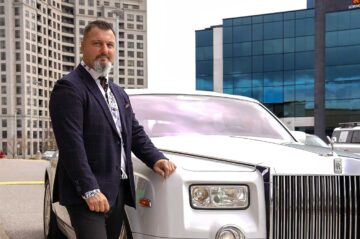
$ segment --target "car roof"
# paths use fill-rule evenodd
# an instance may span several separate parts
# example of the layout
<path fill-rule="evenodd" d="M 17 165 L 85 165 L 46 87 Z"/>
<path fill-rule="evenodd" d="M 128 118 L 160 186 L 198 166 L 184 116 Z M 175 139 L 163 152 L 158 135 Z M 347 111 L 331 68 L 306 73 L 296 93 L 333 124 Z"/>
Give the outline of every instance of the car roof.
<path fill-rule="evenodd" d="M 360 122 L 346 122 L 344 123 L 339 123 L 339 127 L 337 127 L 333 130 L 335 131 L 342 130 L 360 130 Z"/>

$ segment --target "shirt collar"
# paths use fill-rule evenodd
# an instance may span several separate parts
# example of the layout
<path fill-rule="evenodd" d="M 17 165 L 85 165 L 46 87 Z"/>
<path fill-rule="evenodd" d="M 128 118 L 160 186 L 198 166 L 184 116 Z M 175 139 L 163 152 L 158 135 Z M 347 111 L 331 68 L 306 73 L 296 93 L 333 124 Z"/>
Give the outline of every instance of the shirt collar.
<path fill-rule="evenodd" d="M 99 77 L 102 76 L 101 73 L 99 73 L 90 67 L 86 65 L 84 61 L 82 59 L 80 64 L 87 70 L 94 80 L 98 80 Z M 103 76 L 106 78 L 107 84 L 108 82 L 108 75 Z"/>

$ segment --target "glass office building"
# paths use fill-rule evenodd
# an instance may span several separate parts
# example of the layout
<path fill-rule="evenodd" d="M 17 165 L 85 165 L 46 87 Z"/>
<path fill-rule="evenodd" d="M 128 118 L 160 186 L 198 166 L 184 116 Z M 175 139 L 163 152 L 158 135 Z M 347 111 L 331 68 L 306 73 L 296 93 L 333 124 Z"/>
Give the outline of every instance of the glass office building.
<path fill-rule="evenodd" d="M 196 31 L 196 90 L 215 91 L 252 97 L 263 103 L 287 124 L 289 128 L 304 130 L 311 133 L 316 132 L 316 126 L 322 132 L 330 133 L 333 128 L 337 126 L 339 122 L 360 121 L 360 53 L 360 5 L 350 0 L 308 0 L 308 9 L 295 11 L 225 19 L 221 26 L 215 26 L 202 30 Z M 221 54 L 221 61 L 215 56 Z"/>

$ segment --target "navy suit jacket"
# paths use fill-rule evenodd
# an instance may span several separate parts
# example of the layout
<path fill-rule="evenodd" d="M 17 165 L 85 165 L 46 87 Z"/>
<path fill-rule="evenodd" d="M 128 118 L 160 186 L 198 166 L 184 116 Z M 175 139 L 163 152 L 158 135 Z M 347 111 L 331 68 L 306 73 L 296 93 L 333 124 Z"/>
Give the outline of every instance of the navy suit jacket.
<path fill-rule="evenodd" d="M 110 111 L 104 98 L 95 81 L 81 64 L 75 70 L 71 72 L 62 79 L 57 81 L 52 92 L 50 100 L 50 113 L 53 129 L 59 150 L 59 158 L 55 178 L 53 199 L 65 205 L 85 203 L 81 196 L 91 190 L 99 188 L 108 199 L 110 205 L 113 205 L 118 194 L 121 177 L 121 139 L 118 133 Z M 152 168 L 156 161 L 165 157 L 153 144 L 135 117 L 128 96 L 121 87 L 109 81 L 109 86 L 116 99 L 120 113 L 122 128 L 122 136 L 126 158 L 126 171 L 128 178 L 124 197 L 127 205 L 135 206 L 135 191 L 131 151 L 149 167 Z"/>

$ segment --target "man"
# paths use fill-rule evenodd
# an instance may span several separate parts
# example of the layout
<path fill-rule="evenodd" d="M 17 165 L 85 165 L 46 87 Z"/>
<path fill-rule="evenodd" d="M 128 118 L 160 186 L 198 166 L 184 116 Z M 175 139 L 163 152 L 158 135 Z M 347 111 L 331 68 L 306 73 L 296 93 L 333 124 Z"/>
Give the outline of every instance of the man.
<path fill-rule="evenodd" d="M 135 207 L 135 190 L 132 164 L 131 159 L 131 151 L 148 166 L 166 179 L 177 167 L 163 155 L 152 143 L 136 119 L 128 97 L 124 90 L 107 79 L 114 59 L 116 41 L 114 31 L 109 23 L 102 21 L 93 21 L 85 28 L 81 48 L 83 59 L 76 69 L 57 82 L 51 95 L 50 104 L 50 112 L 53 128 L 59 151 L 59 157 L 54 188 L 54 200 L 67 207 L 77 238 L 91 239 L 118 238 L 122 221 L 122 211 L 125 204 Z"/>

